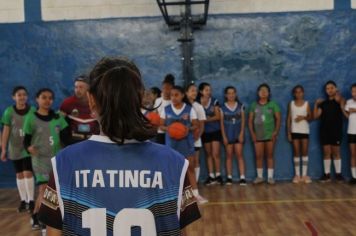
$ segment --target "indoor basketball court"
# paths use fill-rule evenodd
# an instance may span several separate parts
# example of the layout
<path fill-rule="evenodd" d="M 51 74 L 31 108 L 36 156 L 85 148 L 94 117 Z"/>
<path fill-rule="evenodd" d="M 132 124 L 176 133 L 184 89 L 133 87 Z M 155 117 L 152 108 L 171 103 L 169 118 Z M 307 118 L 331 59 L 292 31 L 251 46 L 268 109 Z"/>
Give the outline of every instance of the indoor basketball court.
<path fill-rule="evenodd" d="M 0 0 L 0 116 L 1 120 L 0 205 L 0 235 L 181 235 L 198 236 L 228 235 L 275 236 L 283 235 L 340 236 L 356 235 L 356 95 L 356 0 L 61 0 Z M 131 158 L 100 163 L 100 156 L 126 156 Z M 121 210 L 139 210 L 125 221 Z M 129 78 L 121 85 L 113 82 L 115 78 Z M 136 102 L 141 107 L 138 113 L 130 106 Z M 73 150 L 71 159 L 65 159 L 66 150 Z M 103 213 L 89 214 L 90 210 L 105 209 Z M 138 88 L 130 90 L 130 82 Z M 83 142 L 89 146 L 80 149 Z M 118 126 L 110 126 L 117 121 Z"/>

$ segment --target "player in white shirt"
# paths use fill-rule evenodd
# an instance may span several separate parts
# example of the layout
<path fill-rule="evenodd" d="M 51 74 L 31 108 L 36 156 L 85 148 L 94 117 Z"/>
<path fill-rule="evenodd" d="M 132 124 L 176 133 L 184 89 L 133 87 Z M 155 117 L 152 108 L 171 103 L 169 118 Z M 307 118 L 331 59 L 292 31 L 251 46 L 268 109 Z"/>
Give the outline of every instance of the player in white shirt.
<path fill-rule="evenodd" d="M 193 165 L 195 169 L 195 174 L 197 183 L 199 182 L 200 170 L 199 155 L 199 151 L 202 147 L 201 136 L 203 134 L 204 130 L 204 122 L 206 119 L 206 115 L 203 106 L 197 102 L 196 101 L 197 96 L 198 94 L 198 90 L 195 84 L 193 83 L 192 83 L 187 86 L 185 90 L 186 96 L 187 99 L 192 106 L 195 111 L 196 111 L 198 123 L 198 129 L 196 129 L 194 133 L 194 137 L 195 143 L 194 142 L 195 152 L 195 158 L 192 159 L 191 165 Z M 199 193 L 197 188 L 195 193 L 198 203 L 203 204 L 208 202 L 208 200 L 203 197 L 199 194 Z"/>
<path fill-rule="evenodd" d="M 293 179 L 293 183 L 297 183 L 301 182 L 310 183 L 311 181 L 310 177 L 307 175 L 308 159 L 308 153 L 309 133 L 310 131 L 309 126 L 309 122 L 312 118 L 311 111 L 308 101 L 304 101 L 304 88 L 300 85 L 298 85 L 293 88 L 292 93 L 293 91 L 294 100 L 290 102 L 288 109 L 287 123 L 288 135 L 288 139 L 293 145 L 295 176 Z M 300 175 L 300 157 L 302 157 L 302 178 Z"/>

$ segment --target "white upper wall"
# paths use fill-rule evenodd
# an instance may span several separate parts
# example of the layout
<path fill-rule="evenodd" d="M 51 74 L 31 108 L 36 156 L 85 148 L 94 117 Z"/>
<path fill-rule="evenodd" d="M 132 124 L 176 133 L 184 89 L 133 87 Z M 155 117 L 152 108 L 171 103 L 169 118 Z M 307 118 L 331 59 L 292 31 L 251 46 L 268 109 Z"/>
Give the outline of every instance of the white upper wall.
<path fill-rule="evenodd" d="M 156 0 L 42 0 L 42 17 L 44 21 L 78 19 L 95 19 L 100 18 L 123 17 L 157 16 L 161 15 Z M 295 11 L 332 10 L 334 0 L 211 0 L 209 12 L 211 14 L 238 13 L 278 12 Z"/>
<path fill-rule="evenodd" d="M 133 17 L 156 16 L 160 16 L 161 14 L 157 5 L 156 0 L 41 0 L 41 5 L 42 19 L 45 21 L 66 20 L 95 19 L 124 17 Z M 210 0 L 209 14 L 223 14 L 246 13 L 290 12 L 303 11 L 333 10 L 335 0 Z M 24 22 L 24 0 L 0 0 L 0 23 L 19 22 Z M 356 0 L 351 0 L 352 8 L 356 9 Z"/>
<path fill-rule="evenodd" d="M 24 0 L 0 0 L 0 23 L 17 22 L 23 22 L 25 17 L 24 16 Z"/>

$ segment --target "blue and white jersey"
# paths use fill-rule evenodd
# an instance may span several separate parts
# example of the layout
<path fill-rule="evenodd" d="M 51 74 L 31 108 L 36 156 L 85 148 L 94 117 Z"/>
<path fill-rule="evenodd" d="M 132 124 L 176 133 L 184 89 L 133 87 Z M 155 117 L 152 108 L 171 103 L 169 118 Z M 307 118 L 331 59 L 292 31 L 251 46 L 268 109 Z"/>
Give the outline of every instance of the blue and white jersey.
<path fill-rule="evenodd" d="M 225 102 L 221 108 L 221 111 L 223 115 L 224 129 L 226 135 L 229 143 L 235 142 L 238 138 L 241 131 L 241 116 L 244 111 L 244 105 L 237 102 L 236 103 L 234 107 L 229 107 Z"/>
<path fill-rule="evenodd" d="M 212 117 L 215 115 L 215 106 L 219 106 L 219 104 L 218 100 L 212 97 L 209 100 L 207 107 L 203 106 L 207 118 Z M 220 131 L 220 122 L 218 121 L 213 121 L 211 122 L 205 122 L 204 131 L 204 133 L 210 133 L 218 131 Z"/>
<path fill-rule="evenodd" d="M 60 211 L 62 215 L 63 226 L 62 231 L 64 235 L 140 235 L 139 231 L 144 235 L 180 235 L 180 223 L 179 219 L 182 201 L 182 191 L 188 163 L 182 155 L 168 147 L 150 142 L 141 142 L 129 140 L 123 145 L 114 144 L 108 137 L 93 135 L 89 140 L 67 147 L 52 159 L 53 168 Z"/>
<path fill-rule="evenodd" d="M 168 126 L 174 122 L 179 122 L 183 124 L 188 127 L 191 127 L 192 123 L 190 120 L 197 119 L 195 110 L 189 105 L 185 104 L 180 110 L 176 110 L 172 105 L 166 106 L 164 110 L 163 117 L 161 118 L 165 119 L 165 126 Z M 166 144 L 183 155 L 183 156 L 188 157 L 194 155 L 194 139 L 193 135 L 191 131 L 189 131 L 189 134 L 184 138 L 180 140 L 176 140 L 171 138 L 167 135 L 165 136 Z"/>

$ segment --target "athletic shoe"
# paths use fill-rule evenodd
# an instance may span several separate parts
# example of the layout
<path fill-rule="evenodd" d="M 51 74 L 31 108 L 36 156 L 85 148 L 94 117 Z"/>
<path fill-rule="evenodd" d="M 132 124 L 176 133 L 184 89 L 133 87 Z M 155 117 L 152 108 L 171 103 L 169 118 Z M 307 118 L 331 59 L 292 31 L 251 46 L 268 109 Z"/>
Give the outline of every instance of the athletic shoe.
<path fill-rule="evenodd" d="M 224 184 L 228 185 L 232 185 L 233 183 L 233 182 L 232 178 L 227 178 L 226 183 Z"/>
<path fill-rule="evenodd" d="M 253 183 L 255 184 L 259 184 L 264 182 L 264 179 L 259 177 L 256 177 Z"/>
<path fill-rule="evenodd" d="M 268 184 L 273 185 L 275 184 L 275 180 L 272 178 L 268 178 L 268 182 L 267 180 Z"/>
<path fill-rule="evenodd" d="M 219 185 L 224 185 L 224 182 L 221 176 L 219 176 L 215 178 L 215 182 L 221 184 Z"/>
<path fill-rule="evenodd" d="M 320 179 L 321 182 L 330 182 L 331 181 L 330 174 L 324 174 Z"/>
<path fill-rule="evenodd" d="M 246 186 L 247 184 L 246 180 L 244 179 L 240 179 L 239 184 L 241 186 Z"/>
<path fill-rule="evenodd" d="M 19 212 L 25 212 L 27 210 L 26 206 L 26 202 L 25 201 L 21 201 L 19 206 L 17 210 Z"/>
<path fill-rule="evenodd" d="M 292 181 L 293 183 L 298 184 L 301 180 L 300 176 L 295 176 Z"/>
<path fill-rule="evenodd" d="M 195 196 L 195 197 L 197 201 L 197 203 L 201 205 L 202 204 L 204 204 L 208 202 L 208 200 L 200 195 L 199 195 Z"/>
<path fill-rule="evenodd" d="M 335 176 L 336 180 L 339 181 L 344 181 L 344 179 L 341 173 L 337 173 Z"/>
<path fill-rule="evenodd" d="M 349 182 L 349 184 L 354 185 L 356 185 L 356 178 L 351 178 Z"/>
<path fill-rule="evenodd" d="M 46 225 L 41 222 L 40 223 L 41 236 L 47 236 L 46 227 Z"/>
<path fill-rule="evenodd" d="M 31 222 L 32 226 L 32 230 L 36 230 L 40 229 L 40 224 L 39 222 L 37 213 L 33 214 L 32 213 Z"/>
<path fill-rule="evenodd" d="M 27 206 L 28 211 L 32 214 L 34 210 L 35 206 L 35 202 L 34 201 L 30 201 L 28 204 L 28 208 Z"/>
<path fill-rule="evenodd" d="M 310 177 L 308 176 L 303 176 L 302 179 L 303 182 L 307 184 L 312 183 L 312 181 Z"/>
<path fill-rule="evenodd" d="M 209 176 L 204 183 L 205 185 L 209 186 L 215 184 L 215 180 L 211 177 Z"/>

